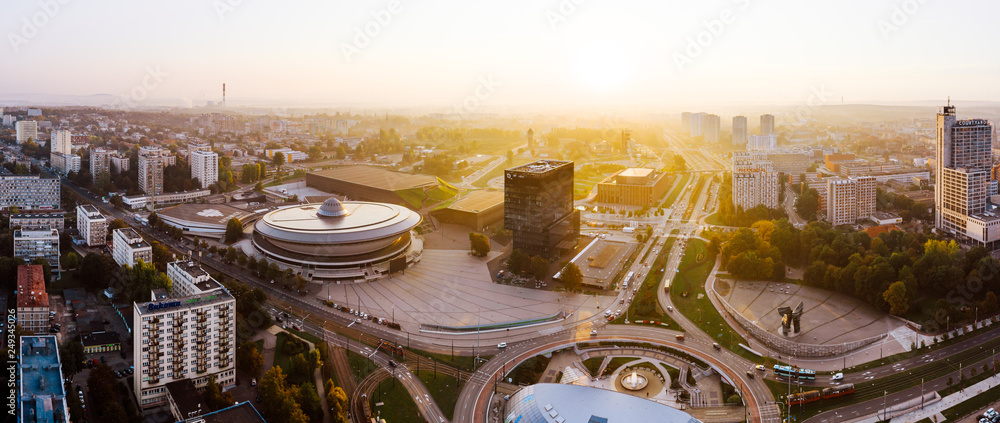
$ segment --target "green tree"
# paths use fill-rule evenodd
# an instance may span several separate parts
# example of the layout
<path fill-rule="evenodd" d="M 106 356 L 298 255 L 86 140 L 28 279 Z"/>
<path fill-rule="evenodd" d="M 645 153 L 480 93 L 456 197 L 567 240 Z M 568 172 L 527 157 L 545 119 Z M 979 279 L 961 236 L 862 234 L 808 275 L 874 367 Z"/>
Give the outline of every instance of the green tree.
<path fill-rule="evenodd" d="M 281 167 L 286 163 L 286 159 L 285 154 L 281 152 L 278 152 L 273 155 L 272 159 L 272 163 L 276 168 L 276 172 L 279 176 L 281 172 Z"/>
<path fill-rule="evenodd" d="M 108 275 L 112 275 L 118 266 L 110 256 L 98 253 L 91 253 L 84 256 L 81 262 L 77 273 L 77 277 L 81 278 L 85 287 L 90 290 L 100 290 L 108 287 L 109 280 Z"/>
<path fill-rule="evenodd" d="M 280 423 L 305 423 L 309 421 L 296 400 L 298 393 L 294 386 L 287 386 L 285 375 L 280 366 L 275 366 L 266 372 L 260 381 L 258 391 L 261 397 L 262 412 L 267 416 L 269 422 Z"/>
<path fill-rule="evenodd" d="M 79 266 L 80 260 L 80 256 L 75 252 L 71 251 L 66 254 L 62 259 L 60 263 L 64 269 L 74 269 Z"/>
<path fill-rule="evenodd" d="M 901 316 L 908 311 L 909 305 L 907 298 L 906 286 L 903 282 L 898 281 L 891 284 L 887 290 L 882 294 L 885 301 L 890 307 L 890 313 Z"/>
<path fill-rule="evenodd" d="M 232 263 L 237 260 L 238 256 L 238 253 L 235 247 L 230 246 L 226 251 L 225 257 L 225 261 L 228 263 Z"/>
<path fill-rule="evenodd" d="M 810 220 L 815 220 L 817 211 L 819 210 L 819 195 L 817 190 L 811 188 L 806 190 L 796 199 L 795 206 L 796 211 L 803 219 Z"/>
<path fill-rule="evenodd" d="M 78 339 L 74 338 L 66 341 L 58 348 L 64 376 L 71 377 L 83 369 L 86 358 L 83 346 Z"/>
<path fill-rule="evenodd" d="M 225 241 L 228 245 L 234 243 L 240 239 L 243 233 L 243 230 L 241 222 L 237 217 L 232 217 L 227 223 L 225 234 Z"/>
<path fill-rule="evenodd" d="M 571 291 L 580 289 L 582 285 L 582 274 L 578 266 L 574 263 L 570 262 L 564 267 L 560 276 L 562 281 L 565 285 L 566 289 L 571 290 Z"/>
<path fill-rule="evenodd" d="M 313 383 L 307 381 L 301 385 L 299 387 L 297 399 L 303 413 L 315 422 L 321 419 L 323 415 L 322 405 L 316 387 Z"/>
<path fill-rule="evenodd" d="M 519 249 L 514 249 L 511 254 L 508 260 L 508 270 L 513 273 L 518 274 L 523 274 L 530 270 L 531 257 Z"/>
<path fill-rule="evenodd" d="M 112 231 L 113 231 L 117 229 L 126 228 L 129 226 L 121 219 L 116 218 L 111 221 L 108 225 L 108 230 L 109 236 Z"/>
<path fill-rule="evenodd" d="M 483 234 L 478 233 L 474 232 L 469 232 L 470 245 L 471 249 L 474 256 L 481 257 L 485 257 L 490 251 L 490 246 L 489 239 Z"/>
<path fill-rule="evenodd" d="M 233 397 L 231 392 L 222 392 L 215 380 L 215 375 L 210 376 L 203 395 L 208 408 L 213 411 L 228 407 L 234 403 Z"/>
<path fill-rule="evenodd" d="M 239 347 L 237 353 L 237 365 L 243 372 L 251 374 L 255 378 L 259 376 L 260 369 L 263 364 L 263 357 L 257 348 L 257 344 L 250 342 L 246 342 Z"/>
<path fill-rule="evenodd" d="M 326 383 L 327 401 L 332 417 L 334 423 L 347 423 L 348 401 L 346 393 L 342 388 L 335 385 L 332 379 L 328 379 Z"/>
<path fill-rule="evenodd" d="M 161 288 L 169 290 L 172 288 L 172 283 L 169 277 L 165 273 L 159 272 L 153 264 L 140 260 L 133 266 L 123 266 L 118 269 L 117 278 L 112 287 L 118 291 L 116 298 L 130 302 L 146 302 L 151 300 L 151 290 Z"/>
<path fill-rule="evenodd" d="M 548 273 L 549 265 L 549 261 L 543 257 L 539 256 L 533 256 L 530 261 L 530 270 L 533 277 L 538 280 L 544 280 Z"/>

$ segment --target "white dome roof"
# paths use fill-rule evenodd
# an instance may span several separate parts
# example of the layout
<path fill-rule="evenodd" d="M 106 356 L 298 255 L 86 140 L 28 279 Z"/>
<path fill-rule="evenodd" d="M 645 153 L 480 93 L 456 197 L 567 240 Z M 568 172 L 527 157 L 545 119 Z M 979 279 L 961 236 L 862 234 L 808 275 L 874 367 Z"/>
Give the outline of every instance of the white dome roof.
<path fill-rule="evenodd" d="M 331 197 L 322 204 L 316 214 L 320 216 L 331 217 L 339 217 L 347 215 L 348 213 L 339 200 L 333 197 Z"/>

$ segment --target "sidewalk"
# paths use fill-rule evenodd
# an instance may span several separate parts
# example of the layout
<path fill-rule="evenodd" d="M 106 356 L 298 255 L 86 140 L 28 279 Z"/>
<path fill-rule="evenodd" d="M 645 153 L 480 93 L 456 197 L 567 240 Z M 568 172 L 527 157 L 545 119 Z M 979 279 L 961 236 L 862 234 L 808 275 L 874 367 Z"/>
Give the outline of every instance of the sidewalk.
<path fill-rule="evenodd" d="M 992 376 L 961 391 L 950 395 L 930 405 L 926 405 L 923 409 L 892 417 L 891 423 L 899 423 L 914 422 L 926 418 L 940 422 L 946 421 L 941 412 L 973 397 L 987 390 L 1000 384 L 1000 377 L 996 376 Z M 852 421 L 859 423 L 875 423 L 879 421 L 878 415 L 874 415 L 866 418 Z"/>

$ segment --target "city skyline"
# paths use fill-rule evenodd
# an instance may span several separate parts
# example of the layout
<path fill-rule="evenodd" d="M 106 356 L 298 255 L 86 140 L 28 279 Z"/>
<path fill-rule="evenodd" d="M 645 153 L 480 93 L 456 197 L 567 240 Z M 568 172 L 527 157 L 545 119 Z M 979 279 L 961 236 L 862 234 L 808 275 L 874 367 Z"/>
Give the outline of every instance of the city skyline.
<path fill-rule="evenodd" d="M 558 105 L 581 107 L 675 106 L 709 104 L 829 104 L 877 102 L 906 103 L 951 97 L 972 102 L 998 99 L 999 58 L 981 53 L 976 40 L 995 39 L 1000 31 L 988 21 L 998 4 L 853 1 L 824 5 L 738 0 L 709 4 L 631 2 L 618 4 L 565 0 L 541 4 L 525 2 L 496 6 L 443 3 L 374 2 L 362 4 L 303 3 L 300 7 L 221 0 L 205 4 L 182 2 L 159 5 L 118 4 L 99 8 L 53 2 L 14 4 L 0 21 L 8 36 L 0 58 L 11 65 L 0 70 L 0 79 L 8 82 L 0 92 L 0 103 L 29 97 L 107 95 L 123 106 L 196 105 L 222 101 L 222 83 L 227 83 L 229 105 L 296 104 L 324 105 L 433 106 L 484 111 L 507 107 Z"/>

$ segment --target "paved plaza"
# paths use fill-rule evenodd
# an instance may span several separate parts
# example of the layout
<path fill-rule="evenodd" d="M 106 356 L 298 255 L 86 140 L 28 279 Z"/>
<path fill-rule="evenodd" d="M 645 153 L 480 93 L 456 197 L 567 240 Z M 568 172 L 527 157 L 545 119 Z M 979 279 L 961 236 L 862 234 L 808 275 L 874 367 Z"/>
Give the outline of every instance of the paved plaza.
<path fill-rule="evenodd" d="M 573 312 L 571 320 L 585 319 L 599 312 L 598 303 L 610 303 L 613 298 L 534 289 L 493 283 L 487 267 L 487 261 L 500 254 L 494 251 L 486 259 L 470 256 L 466 250 L 424 250 L 422 260 L 401 274 L 368 283 L 312 285 L 309 290 L 325 301 L 328 294 L 331 301 L 364 311 L 376 317 L 394 318 L 408 331 L 417 331 L 420 324 L 432 324 L 452 326 L 464 326 L 480 324 L 502 323 L 550 316 L 560 311 Z"/>
<path fill-rule="evenodd" d="M 720 296 L 744 316 L 770 332 L 778 335 L 782 320 L 776 309 L 786 306 L 793 308 L 801 301 L 804 305 L 800 334 L 789 339 L 800 343 L 813 344 L 835 344 L 860 340 L 891 332 L 905 325 L 888 315 L 861 301 L 842 294 L 818 288 L 787 283 L 751 281 L 737 281 L 733 289 L 733 280 L 719 280 L 715 286 Z"/>

